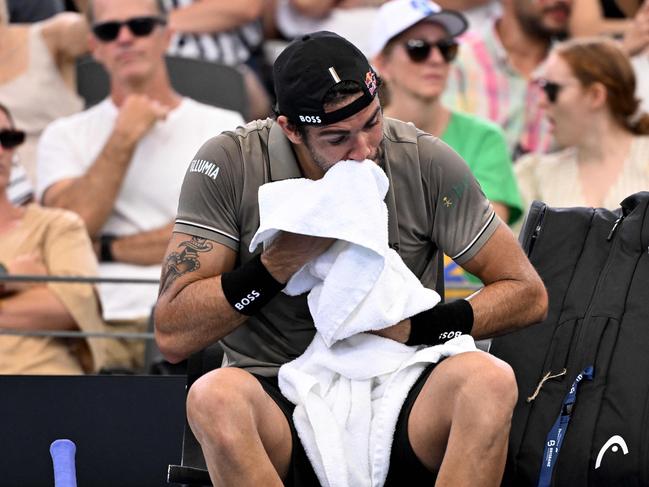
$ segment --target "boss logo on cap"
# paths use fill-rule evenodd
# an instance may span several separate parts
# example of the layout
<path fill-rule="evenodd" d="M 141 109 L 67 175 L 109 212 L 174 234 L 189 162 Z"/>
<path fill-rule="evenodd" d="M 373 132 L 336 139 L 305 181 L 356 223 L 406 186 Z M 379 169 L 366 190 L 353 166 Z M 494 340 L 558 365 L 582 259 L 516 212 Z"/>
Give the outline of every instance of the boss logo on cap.
<path fill-rule="evenodd" d="M 304 123 L 321 124 L 322 122 L 320 116 L 299 115 L 298 117 L 301 122 Z"/>

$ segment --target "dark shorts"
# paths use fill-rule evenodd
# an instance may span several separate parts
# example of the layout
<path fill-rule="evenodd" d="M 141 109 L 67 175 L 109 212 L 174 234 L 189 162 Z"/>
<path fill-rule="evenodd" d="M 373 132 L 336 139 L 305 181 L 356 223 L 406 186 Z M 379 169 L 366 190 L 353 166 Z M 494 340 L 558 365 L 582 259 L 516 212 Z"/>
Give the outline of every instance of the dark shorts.
<path fill-rule="evenodd" d="M 395 487 L 404 485 L 404 479 L 409 479 L 408 485 L 414 487 L 434 484 L 438 472 L 430 472 L 415 455 L 410 443 L 407 430 L 408 419 L 413 405 L 428 377 L 434 368 L 436 364 L 431 364 L 424 371 L 413 386 L 404 402 L 397 421 L 394 439 L 391 452 L 390 465 L 385 485 L 387 487 Z M 291 463 L 285 483 L 286 487 L 320 487 L 319 482 L 311 466 L 293 423 L 292 416 L 294 405 L 282 395 L 277 384 L 277 378 L 255 376 L 259 381 L 265 390 L 278 405 L 287 419 L 291 429 L 293 444 Z"/>

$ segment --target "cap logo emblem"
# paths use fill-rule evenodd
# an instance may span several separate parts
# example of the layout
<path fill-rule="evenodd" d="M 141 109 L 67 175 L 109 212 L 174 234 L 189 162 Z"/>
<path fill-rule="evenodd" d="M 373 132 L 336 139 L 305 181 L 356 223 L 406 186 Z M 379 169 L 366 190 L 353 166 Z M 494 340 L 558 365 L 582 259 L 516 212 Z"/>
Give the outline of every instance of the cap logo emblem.
<path fill-rule="evenodd" d="M 365 84 L 371 96 L 374 96 L 377 89 L 377 82 L 376 75 L 374 71 L 371 70 L 366 73 L 365 80 Z"/>
<path fill-rule="evenodd" d="M 414 9 L 419 10 L 425 15 L 429 15 L 437 12 L 436 11 L 431 7 L 429 2 L 426 0 L 411 0 L 411 5 Z"/>
<path fill-rule="evenodd" d="M 340 77 L 339 76 L 334 67 L 330 67 L 328 70 L 335 83 L 340 83 L 341 81 Z"/>

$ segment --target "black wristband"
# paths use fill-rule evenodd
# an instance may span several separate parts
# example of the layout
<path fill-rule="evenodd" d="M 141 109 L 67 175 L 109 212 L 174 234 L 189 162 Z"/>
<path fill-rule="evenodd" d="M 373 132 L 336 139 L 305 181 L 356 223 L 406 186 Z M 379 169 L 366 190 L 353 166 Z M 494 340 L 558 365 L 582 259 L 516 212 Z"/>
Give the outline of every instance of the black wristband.
<path fill-rule="evenodd" d="M 115 235 L 108 234 L 100 235 L 100 262 L 113 262 L 114 258 L 112 252 L 112 242 L 116 239 Z"/>
<path fill-rule="evenodd" d="M 221 283 L 224 295 L 231 306 L 240 313 L 247 316 L 251 316 L 255 314 L 284 288 L 285 284 L 278 282 L 268 271 L 261 261 L 261 255 L 257 255 L 245 264 L 235 270 L 221 274 Z"/>
<path fill-rule="evenodd" d="M 410 318 L 411 326 L 410 335 L 406 344 L 409 345 L 434 345 L 439 344 L 463 334 L 470 334 L 473 326 L 474 318 L 472 306 L 466 299 L 459 299 L 448 303 L 441 303 L 430 309 L 420 313 Z"/>

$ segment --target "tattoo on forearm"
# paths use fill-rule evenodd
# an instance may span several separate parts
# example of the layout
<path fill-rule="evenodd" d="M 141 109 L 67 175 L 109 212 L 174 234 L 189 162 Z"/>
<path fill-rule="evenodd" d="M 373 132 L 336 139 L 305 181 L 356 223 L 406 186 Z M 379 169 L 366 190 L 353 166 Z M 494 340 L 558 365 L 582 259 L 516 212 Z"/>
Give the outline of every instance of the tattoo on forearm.
<path fill-rule="evenodd" d="M 165 267 L 162 274 L 160 291 L 159 294 L 163 294 L 177 278 L 187 273 L 197 271 L 200 267 L 200 262 L 197 255 L 201 252 L 207 252 L 213 249 L 213 244 L 204 238 L 192 237 L 190 240 L 181 242 L 178 246 L 179 252 L 174 252 L 170 253 L 166 260 Z"/>

